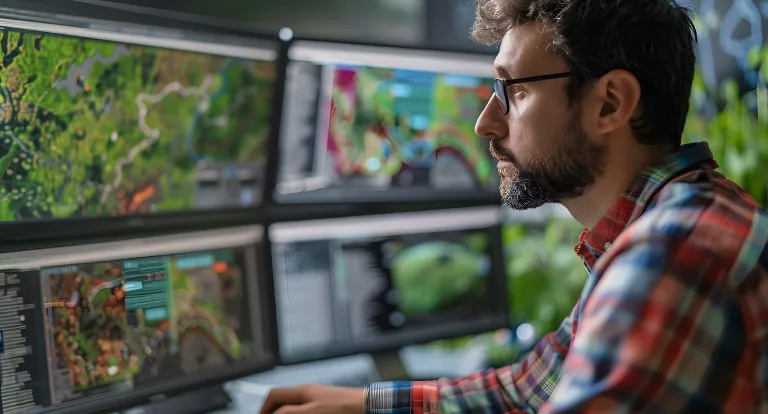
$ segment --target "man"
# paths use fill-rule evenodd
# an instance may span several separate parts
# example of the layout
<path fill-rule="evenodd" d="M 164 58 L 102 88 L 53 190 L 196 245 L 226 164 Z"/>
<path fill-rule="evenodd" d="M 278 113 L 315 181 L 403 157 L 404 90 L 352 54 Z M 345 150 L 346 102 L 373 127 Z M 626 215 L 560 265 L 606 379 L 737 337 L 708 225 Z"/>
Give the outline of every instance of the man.
<path fill-rule="evenodd" d="M 506 205 L 516 209 L 534 208 L 546 203 L 562 203 L 586 228 L 576 249 L 591 275 L 578 302 L 559 330 L 546 336 L 521 363 L 457 380 L 373 384 L 365 390 L 307 386 L 272 391 L 261 412 L 282 414 L 517 413 L 755 413 L 768 411 L 768 215 L 746 192 L 720 175 L 706 143 L 680 146 L 693 76 L 695 31 L 687 11 L 670 0 L 479 0 L 474 31 L 475 39 L 501 42 L 496 67 L 495 94 L 478 119 L 476 132 L 489 140 L 502 177 L 501 190 Z"/>

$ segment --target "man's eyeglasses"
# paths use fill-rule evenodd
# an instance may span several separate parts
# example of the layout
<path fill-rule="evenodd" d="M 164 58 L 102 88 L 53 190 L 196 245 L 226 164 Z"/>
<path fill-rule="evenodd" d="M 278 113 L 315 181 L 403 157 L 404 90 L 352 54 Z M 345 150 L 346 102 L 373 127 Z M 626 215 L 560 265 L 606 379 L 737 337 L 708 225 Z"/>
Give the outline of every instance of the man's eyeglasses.
<path fill-rule="evenodd" d="M 498 78 L 494 79 L 494 90 L 498 103 L 503 114 L 506 115 L 509 113 L 509 98 L 507 92 L 507 87 L 511 85 L 554 79 L 563 78 L 572 76 L 572 73 L 568 72 L 536 76 L 507 80 Z"/>

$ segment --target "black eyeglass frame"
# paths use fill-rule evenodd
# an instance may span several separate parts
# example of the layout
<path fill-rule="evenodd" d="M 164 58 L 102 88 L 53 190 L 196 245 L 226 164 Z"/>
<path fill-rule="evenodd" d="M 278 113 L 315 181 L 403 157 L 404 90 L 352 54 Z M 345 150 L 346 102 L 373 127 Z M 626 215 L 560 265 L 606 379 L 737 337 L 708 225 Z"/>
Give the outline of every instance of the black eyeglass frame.
<path fill-rule="evenodd" d="M 571 72 L 558 73 L 545 75 L 541 75 L 508 80 L 506 79 L 494 78 L 494 92 L 496 96 L 498 105 L 505 116 L 509 113 L 509 99 L 507 91 L 507 87 L 511 85 L 534 82 L 569 77 L 575 75 Z"/>

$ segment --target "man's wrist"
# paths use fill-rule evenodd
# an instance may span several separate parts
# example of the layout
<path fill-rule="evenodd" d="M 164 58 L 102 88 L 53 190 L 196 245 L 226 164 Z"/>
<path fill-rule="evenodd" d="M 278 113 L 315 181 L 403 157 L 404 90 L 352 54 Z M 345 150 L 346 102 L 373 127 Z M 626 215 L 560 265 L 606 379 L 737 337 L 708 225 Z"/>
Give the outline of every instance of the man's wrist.
<path fill-rule="evenodd" d="M 365 389 L 364 398 L 364 414 L 370 414 L 380 412 L 385 409 L 390 408 L 392 398 L 386 399 L 386 395 L 391 395 L 392 391 L 391 383 L 385 382 L 369 384 Z"/>
<path fill-rule="evenodd" d="M 369 401 L 370 389 L 370 385 L 365 387 L 364 391 L 363 408 L 363 412 L 364 414 L 368 414 L 370 412 L 369 409 Z"/>
<path fill-rule="evenodd" d="M 400 382 L 382 382 L 370 384 L 365 390 L 365 399 L 364 408 L 366 414 L 388 414 L 411 408 L 411 382 L 405 381 Z"/>

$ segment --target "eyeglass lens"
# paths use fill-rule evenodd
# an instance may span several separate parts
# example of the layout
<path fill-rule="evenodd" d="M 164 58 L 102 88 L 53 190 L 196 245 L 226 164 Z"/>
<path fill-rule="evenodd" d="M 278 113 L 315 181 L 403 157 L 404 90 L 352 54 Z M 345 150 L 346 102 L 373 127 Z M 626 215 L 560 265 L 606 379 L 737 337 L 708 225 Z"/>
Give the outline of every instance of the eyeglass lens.
<path fill-rule="evenodd" d="M 509 105 L 508 98 L 506 90 L 506 84 L 504 80 L 500 79 L 494 79 L 494 91 L 500 108 L 503 114 L 507 116 L 509 109 Z"/>

